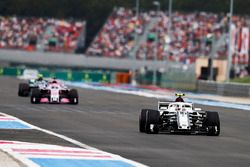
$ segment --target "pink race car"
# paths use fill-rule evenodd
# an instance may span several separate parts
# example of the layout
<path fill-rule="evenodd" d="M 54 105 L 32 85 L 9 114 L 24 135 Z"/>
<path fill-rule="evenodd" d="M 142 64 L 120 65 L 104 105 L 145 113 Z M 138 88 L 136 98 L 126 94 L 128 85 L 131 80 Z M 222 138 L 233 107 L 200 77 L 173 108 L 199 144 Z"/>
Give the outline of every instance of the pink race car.
<path fill-rule="evenodd" d="M 42 89 L 34 88 L 31 93 L 31 103 L 35 104 L 42 103 L 51 103 L 74 104 L 78 104 L 78 93 L 76 89 L 68 89 L 65 85 L 61 83 L 56 80 L 52 80 L 54 81 L 48 83 L 48 86 Z"/>

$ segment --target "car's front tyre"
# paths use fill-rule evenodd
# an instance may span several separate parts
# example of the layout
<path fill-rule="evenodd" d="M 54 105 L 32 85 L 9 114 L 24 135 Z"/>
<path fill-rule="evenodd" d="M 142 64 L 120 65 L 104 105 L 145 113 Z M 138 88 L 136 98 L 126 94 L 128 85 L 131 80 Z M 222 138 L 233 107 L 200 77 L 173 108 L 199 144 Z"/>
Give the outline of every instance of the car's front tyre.
<path fill-rule="evenodd" d="M 207 135 L 210 136 L 219 136 L 220 134 L 220 121 L 218 112 L 214 112 L 208 111 L 206 113 L 206 118 L 204 124 L 207 129 Z"/>
<path fill-rule="evenodd" d="M 74 105 L 78 104 L 78 97 L 79 99 L 78 93 L 76 89 L 71 89 L 69 92 L 69 97 L 71 105 L 72 104 L 76 104 Z"/>
<path fill-rule="evenodd" d="M 147 130 L 145 129 L 146 127 L 145 128 L 146 122 L 146 115 L 147 109 L 142 109 L 139 117 L 139 131 L 143 133 Z"/>
<path fill-rule="evenodd" d="M 39 89 L 37 88 L 36 88 L 32 89 L 32 90 L 30 99 L 32 104 L 36 104 L 40 103 L 41 97 L 41 93 Z"/>
<path fill-rule="evenodd" d="M 156 110 L 147 110 L 146 115 L 145 131 L 146 133 L 151 134 L 158 134 L 159 132 L 159 124 L 160 116 L 160 112 Z"/>
<path fill-rule="evenodd" d="M 19 86 L 18 92 L 18 96 L 25 97 L 29 96 L 29 85 L 26 83 L 20 83 Z"/>

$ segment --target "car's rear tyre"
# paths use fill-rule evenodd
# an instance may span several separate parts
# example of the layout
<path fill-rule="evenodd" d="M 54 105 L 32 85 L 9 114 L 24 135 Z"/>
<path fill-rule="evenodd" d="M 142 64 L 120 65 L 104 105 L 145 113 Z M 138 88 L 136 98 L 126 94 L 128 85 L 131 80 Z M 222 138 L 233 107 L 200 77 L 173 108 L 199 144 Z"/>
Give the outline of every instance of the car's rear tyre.
<path fill-rule="evenodd" d="M 207 111 L 206 114 L 206 119 L 204 123 L 204 124 L 207 129 L 207 135 L 210 136 L 219 136 L 220 132 L 220 121 L 218 112 L 213 112 Z"/>
<path fill-rule="evenodd" d="M 25 97 L 27 97 L 29 94 L 29 85 L 26 83 L 20 83 L 19 86 L 18 92 L 18 96 Z"/>
<path fill-rule="evenodd" d="M 71 105 L 72 104 L 76 104 L 74 105 L 78 104 L 78 93 L 76 89 L 71 89 L 69 92 L 69 97 Z"/>
<path fill-rule="evenodd" d="M 145 128 L 145 132 L 151 134 L 158 134 L 159 132 L 159 125 L 160 115 L 159 111 L 155 110 L 147 110 L 146 113 L 146 119 Z"/>
<path fill-rule="evenodd" d="M 139 131 L 143 133 L 147 130 L 145 129 L 146 127 L 145 128 L 146 122 L 146 115 L 147 109 L 142 109 L 139 117 Z"/>
<path fill-rule="evenodd" d="M 34 88 L 33 90 L 32 88 L 31 97 L 30 99 L 32 104 L 36 104 L 40 103 L 41 97 L 41 93 L 39 89 L 38 88 Z"/>

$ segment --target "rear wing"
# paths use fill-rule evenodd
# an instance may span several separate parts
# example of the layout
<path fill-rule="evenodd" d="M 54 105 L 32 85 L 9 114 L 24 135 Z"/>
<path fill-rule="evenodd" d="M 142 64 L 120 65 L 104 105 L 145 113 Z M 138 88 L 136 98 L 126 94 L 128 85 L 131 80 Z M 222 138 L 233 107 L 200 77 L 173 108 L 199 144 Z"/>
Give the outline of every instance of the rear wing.
<path fill-rule="evenodd" d="M 158 109 L 159 111 L 163 111 L 168 109 L 170 103 L 173 103 L 169 101 L 167 102 L 159 101 L 158 104 Z"/>

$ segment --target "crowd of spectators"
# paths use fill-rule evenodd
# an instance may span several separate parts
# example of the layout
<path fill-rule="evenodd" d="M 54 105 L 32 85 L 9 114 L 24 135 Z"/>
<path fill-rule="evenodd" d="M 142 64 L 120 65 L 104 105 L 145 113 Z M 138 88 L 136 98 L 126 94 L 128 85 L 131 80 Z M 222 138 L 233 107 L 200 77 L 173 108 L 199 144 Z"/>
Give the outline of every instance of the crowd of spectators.
<path fill-rule="evenodd" d="M 145 26 L 148 22 L 150 18 L 146 13 L 142 13 L 137 17 L 135 13 L 132 10 L 123 8 L 118 8 L 114 10 L 114 11 L 107 20 L 107 21 L 96 37 L 93 41 L 91 45 L 88 49 L 86 53 L 89 55 L 103 56 L 108 57 L 129 57 L 129 54 L 135 46 L 135 42 L 137 37 L 143 34 Z"/>
<path fill-rule="evenodd" d="M 224 14 L 216 14 L 204 12 L 185 13 L 175 12 L 172 15 L 171 28 L 169 25 L 169 17 L 163 12 L 156 13 L 156 12 L 141 13 L 137 16 L 133 10 L 122 8 L 116 8 L 108 18 L 106 22 L 95 38 L 86 52 L 87 55 L 121 58 L 125 58 L 132 57 L 132 51 L 136 51 L 135 55 L 137 59 L 158 60 L 164 60 L 176 62 L 191 63 L 195 62 L 196 58 L 200 56 L 210 56 L 214 41 L 219 41 L 223 34 L 228 33 L 228 17 Z M 32 51 L 36 50 L 62 52 L 74 52 L 77 47 L 79 38 L 81 37 L 85 27 L 84 22 L 69 20 L 63 20 L 47 18 L 23 17 L 17 17 L 0 17 L 0 48 L 15 49 L 20 49 Z M 233 22 L 237 29 L 237 36 L 239 37 L 241 27 L 247 26 L 246 21 L 243 17 L 233 16 Z M 215 53 L 215 57 L 226 57 L 228 48 L 226 39 Z M 236 54 L 233 54 L 233 63 L 238 62 L 246 62 L 246 58 L 242 58 Z M 149 30 L 145 33 L 147 26 L 151 25 L 153 20 L 156 20 Z M 148 39 L 143 40 L 137 40 L 146 34 Z M 138 41 L 140 43 L 139 47 L 135 47 Z M 234 48 L 239 50 L 240 46 Z M 236 43 L 239 43 L 236 38 Z"/>
<path fill-rule="evenodd" d="M 248 65 L 249 59 L 249 55 L 247 54 L 242 54 L 241 52 L 242 47 L 240 46 L 245 45 L 243 42 L 242 34 L 241 34 L 243 29 L 241 28 L 248 27 L 249 29 L 249 26 L 245 17 L 238 17 L 234 16 L 233 18 L 233 22 L 236 28 L 235 32 L 231 34 L 235 34 L 234 40 L 234 44 L 232 44 L 234 48 L 232 53 L 233 55 L 232 59 L 232 63 L 235 65 L 242 65 L 240 72 L 242 75 L 242 73 L 244 74 L 246 70 L 244 68 L 246 67 L 243 67 L 244 65 Z M 249 51 L 248 51 L 250 55 L 250 34 L 249 36 L 249 43 L 248 41 L 249 46 L 248 47 Z"/>
<path fill-rule="evenodd" d="M 56 20 L 53 19 L 48 22 L 49 24 L 49 26 L 46 31 L 43 37 L 43 42 L 44 46 L 48 46 L 45 48 L 43 48 L 47 51 L 73 52 L 76 49 L 77 45 L 78 39 L 83 29 L 84 25 L 82 22 L 77 22 L 71 21 L 71 22 Z"/>
<path fill-rule="evenodd" d="M 77 46 L 77 41 L 80 34 L 84 27 L 84 22 L 70 21 L 43 18 L 27 17 L 0 17 L 0 48 L 13 49 L 20 49 L 32 51 L 37 50 L 47 51 L 70 52 L 74 52 Z"/>
<path fill-rule="evenodd" d="M 140 59 L 146 58 L 147 59 L 151 59 L 155 58 L 155 52 L 151 51 L 155 48 L 157 57 L 156 58 L 160 60 L 165 60 L 181 62 L 188 63 L 193 63 L 197 57 L 203 55 L 207 55 L 211 52 L 212 44 L 212 38 L 219 39 L 223 33 L 227 31 L 227 21 L 225 16 L 223 15 L 220 16 L 215 14 L 202 12 L 198 13 L 185 13 L 175 12 L 172 16 L 172 23 L 170 28 L 169 25 L 169 18 L 164 13 L 160 13 L 157 17 L 158 21 L 157 22 L 152 29 L 150 33 L 155 34 L 155 38 L 150 40 L 150 38 L 141 45 L 137 53 L 137 57 Z"/>
<path fill-rule="evenodd" d="M 164 12 L 156 13 L 154 12 L 144 13 L 137 19 L 136 15 L 131 10 L 120 8 L 114 11 L 108 19 L 106 23 L 86 52 L 88 55 L 92 55 L 108 57 L 115 57 L 119 58 L 124 57 L 128 57 L 130 52 L 134 48 L 136 32 L 139 36 L 143 34 L 145 28 L 153 19 L 157 20 L 148 33 L 148 36 L 146 41 L 140 43 L 139 49 L 136 50 L 136 58 L 141 59 L 154 60 L 152 59 L 165 60 L 175 62 L 194 63 L 197 57 L 202 56 L 208 56 L 212 53 L 213 44 L 219 41 L 222 36 L 228 33 L 228 16 L 225 14 L 217 14 L 205 12 L 198 12 L 188 13 L 174 12 L 172 15 L 172 27 L 169 26 L 169 18 Z M 214 55 L 218 58 L 227 56 L 227 37 L 221 43 L 221 45 Z M 246 21 L 243 17 L 233 16 L 233 23 L 237 26 L 237 31 L 240 32 L 240 28 L 246 25 Z"/>

